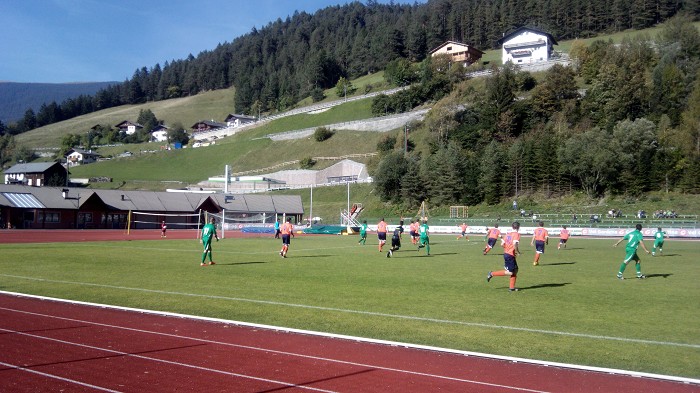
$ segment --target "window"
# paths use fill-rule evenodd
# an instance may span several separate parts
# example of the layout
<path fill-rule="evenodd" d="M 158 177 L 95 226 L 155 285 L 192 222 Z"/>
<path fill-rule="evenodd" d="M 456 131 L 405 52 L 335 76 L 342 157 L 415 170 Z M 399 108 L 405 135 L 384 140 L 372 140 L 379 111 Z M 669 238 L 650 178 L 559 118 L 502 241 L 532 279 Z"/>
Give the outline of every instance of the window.
<path fill-rule="evenodd" d="M 79 218 L 79 222 L 84 223 L 92 223 L 93 221 L 93 217 L 92 213 L 79 213 L 78 220 Z"/>
<path fill-rule="evenodd" d="M 38 215 L 38 221 L 39 223 L 43 222 L 48 223 L 59 223 L 60 221 L 60 213 L 54 212 L 39 212 Z"/>

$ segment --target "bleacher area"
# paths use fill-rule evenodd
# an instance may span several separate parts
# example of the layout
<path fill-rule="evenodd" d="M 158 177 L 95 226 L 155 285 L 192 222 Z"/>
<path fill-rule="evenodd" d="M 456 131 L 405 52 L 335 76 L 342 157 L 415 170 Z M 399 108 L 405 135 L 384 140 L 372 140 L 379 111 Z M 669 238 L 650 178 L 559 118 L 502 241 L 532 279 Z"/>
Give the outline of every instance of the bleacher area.
<path fill-rule="evenodd" d="M 554 213 L 536 214 L 522 216 L 518 213 L 513 212 L 512 214 L 500 216 L 500 221 L 498 216 L 471 216 L 467 219 L 461 218 L 437 218 L 433 220 L 436 225 L 458 225 L 465 221 L 471 226 L 492 226 L 496 221 L 501 226 L 506 226 L 513 221 L 518 221 L 524 226 L 541 220 L 545 222 L 545 227 L 559 227 L 563 225 L 572 228 L 582 227 L 593 228 L 603 228 L 634 227 L 635 224 L 640 223 L 646 228 L 652 228 L 659 227 L 666 228 L 670 227 L 684 229 L 695 229 L 700 228 L 700 223 L 697 215 L 679 215 L 674 218 L 657 218 L 649 217 L 642 219 L 632 215 L 623 215 L 619 217 L 609 217 L 605 214 L 560 214 Z M 591 217 L 597 215 L 597 220 Z"/>

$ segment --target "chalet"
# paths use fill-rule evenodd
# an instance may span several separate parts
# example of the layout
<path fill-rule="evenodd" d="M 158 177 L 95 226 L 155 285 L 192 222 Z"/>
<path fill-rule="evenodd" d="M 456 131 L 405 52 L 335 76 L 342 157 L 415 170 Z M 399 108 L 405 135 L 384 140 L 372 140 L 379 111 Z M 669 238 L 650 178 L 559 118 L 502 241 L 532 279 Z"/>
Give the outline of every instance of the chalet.
<path fill-rule="evenodd" d="M 257 120 L 255 117 L 243 115 L 235 114 L 229 114 L 225 120 L 226 124 L 230 127 L 239 127 L 251 123 L 255 122 Z"/>
<path fill-rule="evenodd" d="M 143 126 L 137 123 L 126 120 L 116 125 L 120 132 L 126 134 L 126 135 L 130 135 L 134 134 L 137 130 L 143 129 Z"/>
<path fill-rule="evenodd" d="M 521 27 L 505 35 L 497 43 L 502 46 L 502 60 L 503 64 L 509 61 L 515 64 L 526 64 L 549 61 L 553 53 L 553 46 L 558 44 L 551 34 L 534 29 L 525 27 Z"/>
<path fill-rule="evenodd" d="M 150 141 L 153 142 L 167 142 L 168 140 L 168 134 L 169 128 L 166 126 L 161 124 L 150 130 Z"/>
<path fill-rule="evenodd" d="M 177 227 L 196 227 L 199 212 L 220 213 L 225 210 L 227 217 L 240 218 L 251 223 L 273 222 L 277 214 L 292 217 L 299 223 L 304 213 L 301 197 L 297 195 L 237 195 L 233 198 L 223 194 L 206 194 L 190 192 L 164 192 L 109 190 L 93 190 L 81 188 L 49 187 L 31 187 L 19 185 L 0 185 L 0 222 L 12 228 L 35 229 L 125 229 L 130 211 L 146 213 L 157 218 L 152 222 L 132 222 L 131 229 L 158 229 L 160 221 L 166 219 Z"/>
<path fill-rule="evenodd" d="M 67 164 L 69 167 L 83 164 L 87 164 L 95 162 L 100 158 L 100 155 L 91 151 L 86 151 L 82 149 L 76 148 L 71 148 L 67 153 L 65 157 Z"/>
<path fill-rule="evenodd" d="M 191 125 L 192 132 L 204 132 L 227 127 L 227 124 L 223 123 L 216 122 L 213 120 L 209 121 L 203 120 Z"/>
<path fill-rule="evenodd" d="M 4 172 L 5 176 L 4 184 L 16 184 L 39 187 L 48 185 L 59 186 L 67 185 L 68 172 L 60 163 L 54 162 L 46 162 L 44 163 L 25 163 L 15 165 L 8 169 Z"/>
<path fill-rule="evenodd" d="M 453 62 L 462 64 L 467 66 L 479 61 L 484 53 L 482 51 L 467 44 L 453 41 L 448 41 L 429 52 L 430 56 L 436 56 L 442 54 L 446 54 L 451 56 Z"/>

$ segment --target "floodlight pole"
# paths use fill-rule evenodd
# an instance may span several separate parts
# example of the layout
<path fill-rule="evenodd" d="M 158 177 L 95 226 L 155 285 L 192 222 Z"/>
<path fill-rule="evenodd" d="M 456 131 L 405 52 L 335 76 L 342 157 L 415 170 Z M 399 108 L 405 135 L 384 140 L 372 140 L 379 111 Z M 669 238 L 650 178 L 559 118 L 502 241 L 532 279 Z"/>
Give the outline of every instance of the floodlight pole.
<path fill-rule="evenodd" d="M 310 199 L 309 226 L 311 226 L 313 221 L 313 184 L 312 182 L 310 189 Z"/>

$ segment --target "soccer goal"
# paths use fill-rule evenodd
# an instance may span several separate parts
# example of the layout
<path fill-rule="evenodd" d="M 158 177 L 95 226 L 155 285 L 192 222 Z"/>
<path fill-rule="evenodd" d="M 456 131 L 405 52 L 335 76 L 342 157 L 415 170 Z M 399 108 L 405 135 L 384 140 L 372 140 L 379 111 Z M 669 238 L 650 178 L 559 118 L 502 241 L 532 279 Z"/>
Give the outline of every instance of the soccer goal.
<path fill-rule="evenodd" d="M 450 206 L 450 218 L 468 218 L 468 206 Z"/>
<path fill-rule="evenodd" d="M 204 222 L 202 216 L 202 212 L 196 213 L 155 213 L 135 211 L 130 211 L 127 218 L 127 235 L 132 230 L 140 230 L 145 229 L 160 230 L 163 222 L 167 225 L 167 229 L 172 229 L 176 230 L 185 229 L 198 231 L 202 227 Z"/>
<path fill-rule="evenodd" d="M 204 222 L 208 222 L 212 216 L 215 220 L 217 229 L 219 229 L 221 238 L 225 238 L 226 231 L 240 230 L 245 227 L 252 226 L 256 227 L 267 224 L 271 227 L 277 219 L 277 215 L 273 213 L 255 213 L 231 211 L 224 210 L 219 213 L 210 213 L 204 212 Z M 282 221 L 284 221 L 284 215 L 282 215 Z"/>

